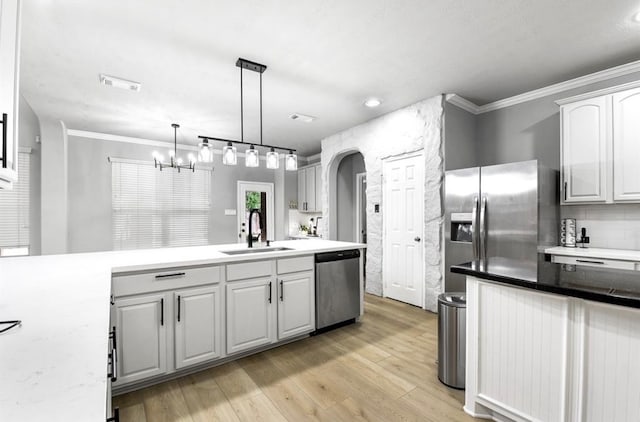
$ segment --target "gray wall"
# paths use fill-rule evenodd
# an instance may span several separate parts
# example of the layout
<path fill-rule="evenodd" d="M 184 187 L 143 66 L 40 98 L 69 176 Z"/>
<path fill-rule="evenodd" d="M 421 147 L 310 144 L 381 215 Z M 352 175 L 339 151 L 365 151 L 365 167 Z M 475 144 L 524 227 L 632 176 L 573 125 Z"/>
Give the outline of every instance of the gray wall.
<path fill-rule="evenodd" d="M 445 102 L 444 111 L 444 138 L 445 160 L 445 170 L 451 170 L 478 166 L 478 160 L 476 148 L 476 116 L 450 103 Z"/>
<path fill-rule="evenodd" d="M 70 136 L 68 144 L 68 157 L 70 165 L 68 171 L 68 253 L 112 250 L 111 215 L 111 164 L 107 161 L 107 157 L 112 157 L 143 160 L 150 160 L 152 151 L 158 148 L 136 144 L 97 140 Z M 266 169 L 264 165 L 259 168 L 247 168 L 241 163 L 233 167 L 221 165 L 221 155 L 216 154 L 214 160 L 214 169 L 211 182 L 211 206 L 209 240 L 209 244 L 232 243 L 237 242 L 236 216 L 224 216 L 224 209 L 236 209 L 237 180 L 249 181 L 274 182 L 275 176 L 274 171 Z M 296 172 L 290 172 L 282 178 L 290 185 Z M 276 198 L 280 202 L 283 198 Z M 289 187 L 288 191 L 295 190 Z"/>
<path fill-rule="evenodd" d="M 343 241 L 356 241 L 356 192 L 357 174 L 365 172 L 364 157 L 359 153 L 355 153 L 344 157 L 339 164 L 337 175 L 337 230 L 338 240 Z"/>
<path fill-rule="evenodd" d="M 556 94 L 486 113 L 476 116 L 477 120 L 476 129 L 478 164 L 483 165 L 499 164 L 518 161 L 537 159 L 543 164 L 554 169 L 560 169 L 560 129 L 559 108 L 553 101 L 560 99 L 633 81 L 640 80 L 640 72 L 566 91 Z"/>
<path fill-rule="evenodd" d="M 36 137 L 40 135 L 40 123 L 36 115 L 24 97 L 20 96 L 19 105 L 19 146 L 31 148 L 30 163 L 30 216 L 29 220 L 30 230 L 30 255 L 38 255 L 41 253 L 41 149 L 41 144 L 36 143 Z"/>

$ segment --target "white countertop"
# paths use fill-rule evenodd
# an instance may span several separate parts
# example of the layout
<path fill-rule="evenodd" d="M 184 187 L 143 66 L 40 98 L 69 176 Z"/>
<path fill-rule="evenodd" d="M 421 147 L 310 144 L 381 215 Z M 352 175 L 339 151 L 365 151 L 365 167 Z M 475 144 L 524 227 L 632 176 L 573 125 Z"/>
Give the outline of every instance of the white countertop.
<path fill-rule="evenodd" d="M 244 244 L 73 254 L 0 259 L 0 320 L 21 319 L 23 325 L 0 335 L 0 421 L 104 421 L 106 413 L 106 382 L 111 283 L 111 275 L 116 273 L 183 266 L 202 265 L 284 257 L 367 247 L 363 244 L 309 239 L 302 241 L 274 241 L 271 246 L 292 248 L 294 250 L 230 256 L 219 251 L 247 248 Z"/>
<path fill-rule="evenodd" d="M 640 251 L 636 250 L 609 249 L 601 248 L 585 248 L 577 247 L 575 248 L 559 246 L 545 249 L 545 253 L 553 255 L 559 255 L 575 257 L 595 258 L 620 260 L 629 261 L 640 262 Z"/>

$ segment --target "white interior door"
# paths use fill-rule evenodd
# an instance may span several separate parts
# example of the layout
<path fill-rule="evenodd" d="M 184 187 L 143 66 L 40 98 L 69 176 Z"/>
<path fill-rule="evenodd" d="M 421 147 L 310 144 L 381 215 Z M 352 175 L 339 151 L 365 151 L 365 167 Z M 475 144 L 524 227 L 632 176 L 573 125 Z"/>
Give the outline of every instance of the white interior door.
<path fill-rule="evenodd" d="M 266 227 L 262 234 L 262 241 L 271 240 L 275 240 L 274 211 L 275 213 L 274 200 L 274 183 L 238 181 L 237 196 L 237 221 L 238 243 L 247 242 L 248 224 L 248 219 L 251 208 L 259 208 L 266 212 L 266 216 L 262 214 L 262 221 L 266 222 Z M 257 235 L 258 230 L 254 230 L 254 235 Z M 255 228 L 255 223 L 251 228 Z"/>
<path fill-rule="evenodd" d="M 422 239 L 424 222 L 423 216 L 424 198 L 424 160 L 422 152 L 388 159 L 383 162 L 383 255 L 383 292 L 384 296 L 422 307 L 424 279 L 423 270 L 423 243 Z"/>

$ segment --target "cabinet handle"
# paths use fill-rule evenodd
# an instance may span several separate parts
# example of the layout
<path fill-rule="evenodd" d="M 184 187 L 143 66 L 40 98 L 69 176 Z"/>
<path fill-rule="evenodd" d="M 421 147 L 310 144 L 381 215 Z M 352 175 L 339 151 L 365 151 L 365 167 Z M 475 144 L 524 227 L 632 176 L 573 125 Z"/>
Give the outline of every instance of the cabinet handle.
<path fill-rule="evenodd" d="M 283 301 L 283 282 L 284 281 L 280 280 L 280 300 Z"/>
<path fill-rule="evenodd" d="M 160 318 L 161 325 L 164 325 L 164 300 L 165 299 L 161 298 L 161 320 Z"/>
<path fill-rule="evenodd" d="M 177 305 L 178 309 L 177 310 L 177 321 L 180 322 L 181 316 L 181 297 L 179 294 L 177 300 Z"/>
<path fill-rule="evenodd" d="M 186 275 L 186 273 L 184 272 L 176 272 L 178 273 L 173 273 L 156 275 L 155 277 L 156 279 L 160 279 L 174 277 L 181 277 Z"/>
<path fill-rule="evenodd" d="M 109 358 L 111 365 L 111 373 L 107 375 L 110 377 L 112 382 L 117 382 L 117 369 L 118 365 L 116 335 L 116 327 L 114 326 L 108 337 L 112 340 L 112 349 Z"/>
<path fill-rule="evenodd" d="M 603 265 L 606 263 L 602 261 L 586 260 L 576 259 L 576 262 L 585 263 L 598 264 Z"/>
<path fill-rule="evenodd" d="M 272 283 L 270 280 L 269 285 L 269 293 L 268 302 L 271 303 L 272 303 Z"/>
<path fill-rule="evenodd" d="M 112 340 L 112 349 L 117 349 L 116 336 L 116 327 L 114 326 L 113 325 L 112 330 L 109 335 L 110 340 Z"/>
<path fill-rule="evenodd" d="M 567 183 L 565 180 L 564 185 L 564 201 L 568 200 L 567 199 Z"/>
<path fill-rule="evenodd" d="M 113 411 L 113 416 L 109 418 L 106 419 L 106 422 L 118 422 L 120 421 L 119 416 L 119 409 L 117 406 Z"/>
<path fill-rule="evenodd" d="M 2 128 L 2 168 L 7 168 L 7 132 L 8 116 L 5 112 L 2 115 L 2 122 L 1 120 Z"/>

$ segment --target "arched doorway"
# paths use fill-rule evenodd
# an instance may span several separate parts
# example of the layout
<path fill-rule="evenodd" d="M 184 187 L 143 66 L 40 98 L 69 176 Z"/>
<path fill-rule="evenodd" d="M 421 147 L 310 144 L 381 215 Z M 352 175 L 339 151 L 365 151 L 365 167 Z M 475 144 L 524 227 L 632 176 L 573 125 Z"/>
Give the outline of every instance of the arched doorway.
<path fill-rule="evenodd" d="M 354 152 L 343 157 L 337 164 L 336 181 L 335 185 L 336 211 L 335 215 L 336 231 L 336 240 L 352 242 L 360 242 L 366 239 L 366 175 L 364 157 L 360 152 Z"/>

